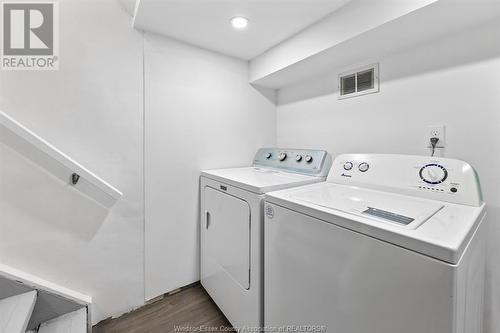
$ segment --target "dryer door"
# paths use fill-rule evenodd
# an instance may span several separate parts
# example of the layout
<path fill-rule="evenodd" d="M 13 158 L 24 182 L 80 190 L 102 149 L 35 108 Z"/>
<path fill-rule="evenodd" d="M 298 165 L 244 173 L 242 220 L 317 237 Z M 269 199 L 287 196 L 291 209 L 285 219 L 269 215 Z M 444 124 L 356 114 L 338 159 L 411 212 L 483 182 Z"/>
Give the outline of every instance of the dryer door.
<path fill-rule="evenodd" d="M 203 248 L 204 254 L 204 268 L 209 275 L 229 274 L 242 288 L 249 289 L 250 285 L 250 208 L 247 202 L 241 199 L 214 189 L 209 187 L 204 188 L 205 202 L 205 214 L 204 218 L 205 222 L 202 226 L 202 231 L 205 235 Z"/>

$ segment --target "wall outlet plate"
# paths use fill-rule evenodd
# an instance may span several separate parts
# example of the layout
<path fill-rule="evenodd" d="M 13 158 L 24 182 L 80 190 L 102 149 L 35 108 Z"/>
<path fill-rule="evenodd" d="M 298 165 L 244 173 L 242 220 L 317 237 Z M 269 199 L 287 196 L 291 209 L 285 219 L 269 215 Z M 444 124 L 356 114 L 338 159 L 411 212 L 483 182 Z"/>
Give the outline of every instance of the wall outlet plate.
<path fill-rule="evenodd" d="M 446 144 L 445 137 L 445 126 L 443 125 L 433 125 L 427 127 L 427 132 L 425 140 L 428 148 L 431 148 L 430 139 L 434 137 L 436 137 L 440 140 L 437 142 L 436 148 L 444 148 Z"/>

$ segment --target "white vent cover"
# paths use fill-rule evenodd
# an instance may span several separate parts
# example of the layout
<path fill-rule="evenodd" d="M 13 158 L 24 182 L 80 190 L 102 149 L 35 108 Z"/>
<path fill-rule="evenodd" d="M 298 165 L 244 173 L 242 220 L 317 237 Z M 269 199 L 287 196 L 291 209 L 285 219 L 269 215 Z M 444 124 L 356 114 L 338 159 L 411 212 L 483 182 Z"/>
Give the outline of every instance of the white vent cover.
<path fill-rule="evenodd" d="M 378 64 L 373 64 L 371 65 L 362 67 L 339 74 L 339 82 L 338 86 L 339 90 L 339 99 L 341 99 L 363 95 L 371 93 L 379 92 L 379 68 Z"/>

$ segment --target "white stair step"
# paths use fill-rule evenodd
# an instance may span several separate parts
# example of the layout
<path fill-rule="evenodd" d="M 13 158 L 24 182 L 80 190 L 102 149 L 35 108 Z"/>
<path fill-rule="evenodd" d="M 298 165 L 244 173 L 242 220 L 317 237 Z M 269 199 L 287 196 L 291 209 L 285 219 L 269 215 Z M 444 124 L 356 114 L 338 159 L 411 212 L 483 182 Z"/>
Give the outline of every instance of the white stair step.
<path fill-rule="evenodd" d="M 58 317 L 40 325 L 38 333 L 87 333 L 87 308 L 83 308 L 78 310 Z"/>
<path fill-rule="evenodd" d="M 0 300 L 0 333 L 24 333 L 26 329 L 36 302 L 37 295 L 37 291 L 31 291 L 26 293 L 25 293 Z"/>

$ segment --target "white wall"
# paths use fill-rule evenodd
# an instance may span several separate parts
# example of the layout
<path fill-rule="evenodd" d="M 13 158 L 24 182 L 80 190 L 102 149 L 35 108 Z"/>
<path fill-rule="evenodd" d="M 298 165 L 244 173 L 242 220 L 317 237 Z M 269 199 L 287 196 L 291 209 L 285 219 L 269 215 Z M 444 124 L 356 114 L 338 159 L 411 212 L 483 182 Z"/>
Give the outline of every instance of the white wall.
<path fill-rule="evenodd" d="M 337 45 L 374 28 L 432 3 L 437 0 L 407 0 L 403 1 L 385 0 L 372 1 L 360 0 L 345 1 L 345 5 L 328 16 L 268 50 L 250 61 L 250 81 L 252 82 L 272 73 L 274 73 L 331 47 Z"/>
<path fill-rule="evenodd" d="M 170 39 L 147 33 L 145 37 L 145 80 L 146 84 L 145 133 L 145 176 L 146 195 L 145 260 L 146 300 L 190 283 L 199 280 L 199 238 L 198 229 L 199 207 L 199 172 L 205 169 L 250 165 L 257 148 L 264 146 L 271 146 L 275 144 L 276 117 L 275 106 L 248 84 L 248 63 L 197 48 Z"/>
<path fill-rule="evenodd" d="M 367 64 L 376 61 L 380 61 L 380 93 L 342 100 L 337 99 L 337 69 L 322 77 L 296 86 L 283 89 L 278 95 L 280 105 L 277 112 L 278 146 L 289 146 L 323 148 L 336 155 L 345 152 L 371 152 L 386 153 L 427 154 L 424 132 L 427 125 L 442 124 L 447 126 L 447 143 L 446 156 L 470 162 L 477 170 L 481 178 L 485 199 L 488 204 L 488 218 L 490 233 L 486 299 L 486 332 L 500 332 L 500 320 L 498 316 L 500 309 L 500 224 L 500 192 L 498 171 L 500 167 L 500 75 L 500 22 L 491 22 L 481 27 L 423 45 L 383 59 L 367 59 Z"/>
<path fill-rule="evenodd" d="M 97 321 L 111 315 L 117 315 L 143 303 L 143 190 L 142 167 L 143 142 L 142 73 L 142 35 L 130 27 L 130 17 L 115 0 L 60 0 L 60 71 L 0 72 L 0 108 L 122 191 L 124 195 L 111 211 L 106 211 L 0 144 L 0 262 L 91 296 L 95 302 L 93 320 Z"/>
<path fill-rule="evenodd" d="M 146 291 L 149 298 L 198 280 L 198 176 L 201 169 L 248 165 L 258 147 L 275 144 L 276 122 L 275 106 L 248 84 L 248 63 L 156 36 L 132 30 L 129 16 L 116 0 L 60 1 L 60 70 L 52 72 L 0 72 L 0 108 L 123 192 L 125 196 L 109 212 L 0 143 L 0 208 L 2 215 L 0 226 L 0 262 L 91 296 L 94 301 L 93 322 L 119 315 L 144 304 L 144 266 L 146 262 Z M 143 169 L 145 152 L 147 166 L 147 250 L 144 258 L 144 206 Z M 143 91 L 146 91 L 146 116 L 143 120 Z M 144 152 L 144 121 L 147 125 L 146 148 Z M 147 78 L 143 88 L 143 74 Z"/>

